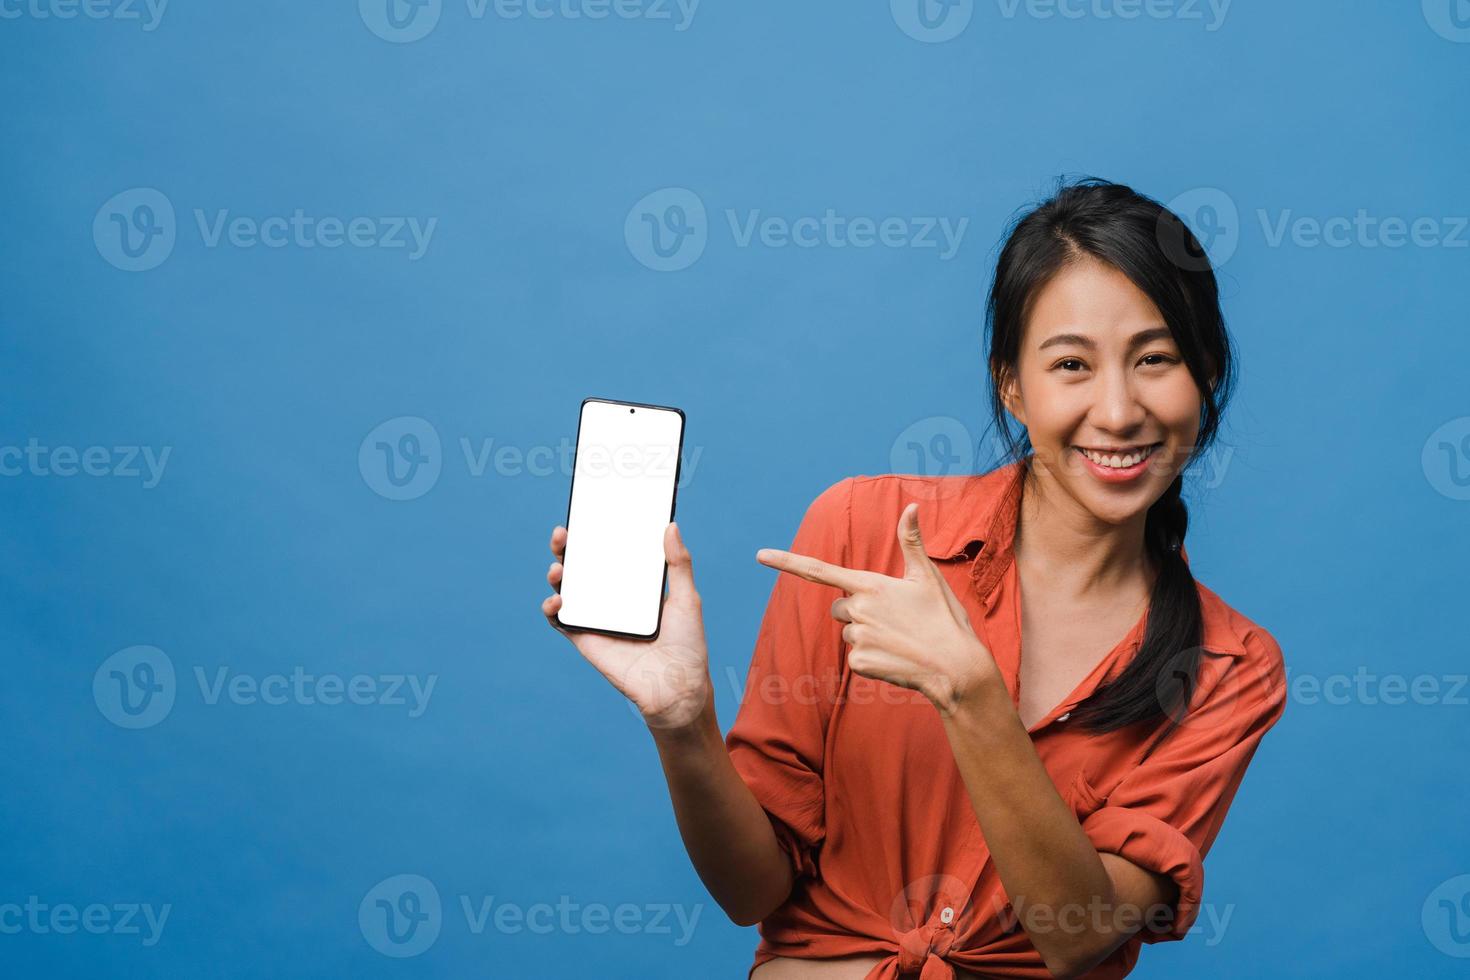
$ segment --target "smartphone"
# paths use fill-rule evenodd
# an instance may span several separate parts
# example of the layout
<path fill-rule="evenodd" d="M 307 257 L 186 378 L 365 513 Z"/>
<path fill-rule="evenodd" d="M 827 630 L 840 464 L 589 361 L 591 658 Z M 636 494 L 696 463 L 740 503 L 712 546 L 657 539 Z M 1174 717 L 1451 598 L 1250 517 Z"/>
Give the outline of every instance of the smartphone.
<path fill-rule="evenodd" d="M 665 528 L 673 520 L 686 416 L 677 408 L 590 397 L 581 403 L 566 524 L 567 534 L 557 622 L 563 628 L 637 639 L 655 639 L 659 632 L 667 574 L 663 543 Z"/>

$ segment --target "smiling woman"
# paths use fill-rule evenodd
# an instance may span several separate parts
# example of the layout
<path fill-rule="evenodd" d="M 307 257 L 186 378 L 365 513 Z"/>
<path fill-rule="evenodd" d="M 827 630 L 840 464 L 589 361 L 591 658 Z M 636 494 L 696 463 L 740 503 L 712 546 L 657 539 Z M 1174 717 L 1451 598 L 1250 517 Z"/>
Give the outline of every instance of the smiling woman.
<path fill-rule="evenodd" d="M 752 980 L 1126 976 L 1144 944 L 1182 938 L 1201 913 L 1204 861 L 1261 739 L 1280 717 L 1286 699 L 1281 651 L 1272 636 L 1194 580 L 1187 561 L 1181 473 L 1215 438 L 1233 370 L 1213 273 L 1191 232 L 1163 206 L 1121 185 L 1089 180 L 1071 185 L 1018 221 L 1001 254 L 989 302 L 993 412 L 1011 458 L 978 477 L 860 476 L 836 482 L 812 502 L 789 550 L 761 549 L 756 559 L 780 572 L 765 610 L 739 715 L 723 740 L 714 713 L 701 613 L 688 551 L 673 524 L 664 531 L 670 583 L 662 634 L 652 645 L 579 634 L 571 640 L 643 712 L 658 748 L 686 849 L 708 889 L 735 922 L 761 925 Z M 561 596 L 550 595 L 541 607 L 553 624 Z M 556 527 L 550 545 L 559 559 L 567 533 Z M 547 580 L 560 585 L 559 560 Z"/>
<path fill-rule="evenodd" d="M 1184 468 L 1213 444 L 1233 385 L 1234 361 L 1220 306 L 1215 275 L 1199 243 L 1175 214 L 1126 187 L 1087 180 L 1069 187 L 1017 224 L 1001 255 L 989 303 L 992 416 L 1014 459 L 1035 458 L 1036 493 L 1054 503 L 1062 520 L 1084 535 L 1097 527 L 1113 534 L 1123 568 L 1148 559 L 1142 573 L 1152 579 L 1149 628 L 1141 654 L 1119 680 L 1081 714 L 1104 730 L 1159 716 L 1170 706 L 1159 704 L 1156 679 L 1163 663 L 1199 647 L 1199 603 L 1187 563 L 1178 555 L 1187 529 L 1187 511 L 1181 497 Z M 1196 655 L 1175 666 L 1193 677 Z M 1054 545 L 1062 555 L 1073 545 L 1064 535 Z M 1038 534 L 1047 535 L 1056 522 L 1039 523 Z M 1133 529 L 1139 537 L 1120 537 L 1122 529 Z"/>

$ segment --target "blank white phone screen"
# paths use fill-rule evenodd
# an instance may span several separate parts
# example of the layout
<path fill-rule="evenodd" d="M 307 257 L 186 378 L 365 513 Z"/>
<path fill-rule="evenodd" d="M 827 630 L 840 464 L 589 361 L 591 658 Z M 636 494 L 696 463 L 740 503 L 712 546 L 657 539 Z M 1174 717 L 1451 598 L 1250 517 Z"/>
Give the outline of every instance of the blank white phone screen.
<path fill-rule="evenodd" d="M 574 466 L 558 617 L 564 625 L 646 636 L 653 634 L 658 626 L 665 574 L 664 530 L 671 521 L 683 424 L 682 414 L 672 410 L 588 400 L 582 408 Z"/>

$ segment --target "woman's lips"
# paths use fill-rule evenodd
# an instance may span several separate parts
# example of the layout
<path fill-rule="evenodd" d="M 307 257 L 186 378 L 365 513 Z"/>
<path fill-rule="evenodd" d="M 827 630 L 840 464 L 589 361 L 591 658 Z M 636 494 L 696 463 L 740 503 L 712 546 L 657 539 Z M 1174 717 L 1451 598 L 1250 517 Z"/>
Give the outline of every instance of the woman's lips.
<path fill-rule="evenodd" d="M 1089 471 L 1101 481 L 1109 483 L 1125 483 L 1137 478 L 1147 471 L 1149 462 L 1162 444 L 1154 444 L 1148 448 L 1147 454 L 1136 464 L 1126 467 L 1113 467 L 1100 464 L 1094 461 L 1079 447 L 1073 447 L 1084 462 Z"/>

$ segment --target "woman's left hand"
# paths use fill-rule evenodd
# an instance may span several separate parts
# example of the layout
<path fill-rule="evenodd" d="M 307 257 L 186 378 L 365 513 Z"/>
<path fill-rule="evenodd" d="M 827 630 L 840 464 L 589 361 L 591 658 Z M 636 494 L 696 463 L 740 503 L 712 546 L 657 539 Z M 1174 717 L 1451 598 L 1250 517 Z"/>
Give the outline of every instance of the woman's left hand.
<path fill-rule="evenodd" d="M 834 565 L 812 557 L 774 549 L 761 549 L 755 557 L 763 564 L 817 583 L 836 587 L 848 594 L 832 603 L 832 616 L 845 624 L 841 636 L 851 646 L 847 661 L 856 674 L 921 692 L 944 714 L 952 713 L 961 702 L 988 684 L 1000 682 L 999 672 L 989 651 L 975 633 L 965 610 L 923 548 L 917 517 L 918 504 L 909 503 L 900 516 L 897 533 L 905 559 L 905 572 L 901 578 Z"/>

